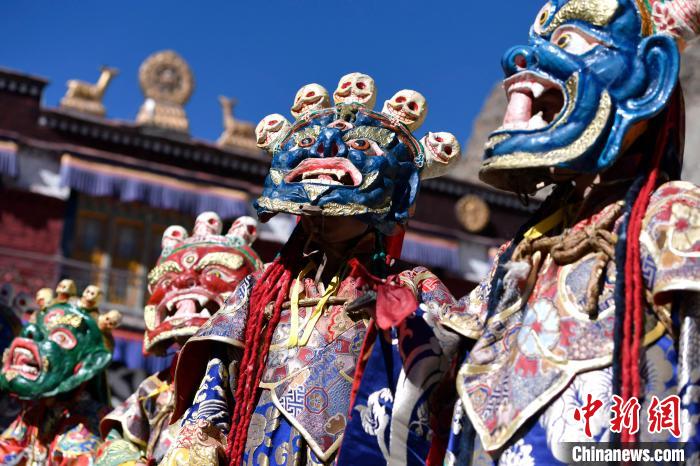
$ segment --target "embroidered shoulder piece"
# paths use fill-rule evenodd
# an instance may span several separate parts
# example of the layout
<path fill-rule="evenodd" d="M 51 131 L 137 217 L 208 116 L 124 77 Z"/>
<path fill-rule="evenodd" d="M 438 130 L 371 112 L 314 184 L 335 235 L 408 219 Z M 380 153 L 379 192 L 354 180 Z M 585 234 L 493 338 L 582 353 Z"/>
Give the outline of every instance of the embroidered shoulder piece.
<path fill-rule="evenodd" d="M 93 461 L 96 452 L 101 443 L 99 436 L 81 423 L 71 428 L 54 439 L 52 451 L 52 456 L 59 458 L 70 458 L 74 464 L 88 464 Z"/>
<path fill-rule="evenodd" d="M 651 199 L 644 220 L 642 233 L 640 237 L 642 268 L 645 281 L 657 304 L 664 304 L 669 301 L 671 292 L 680 291 L 700 291 L 700 188 L 688 182 L 675 181 L 664 184 L 656 190 Z"/>
<path fill-rule="evenodd" d="M 95 462 L 95 466 L 120 466 L 126 464 L 135 464 L 140 461 L 146 462 L 142 452 L 135 444 L 123 438 L 116 430 L 113 430 L 106 436 L 105 441 L 98 450 Z"/>
<path fill-rule="evenodd" d="M 487 313 L 488 299 L 492 282 L 500 256 L 511 243 L 507 242 L 500 247 L 493 260 L 493 263 L 487 276 L 468 294 L 450 306 L 443 306 L 440 312 L 439 321 L 440 324 L 467 338 L 475 340 L 481 336 L 484 330 L 485 321 Z"/>
<path fill-rule="evenodd" d="M 229 376 L 228 370 L 223 362 L 217 358 L 212 358 L 208 363 L 204 376 L 200 383 L 191 405 L 179 421 L 179 429 L 172 444 L 160 464 L 166 466 L 194 465 L 205 464 L 221 464 L 226 448 L 226 434 L 230 428 L 229 420 L 230 414 L 228 395 L 230 388 L 228 384 Z"/>
<path fill-rule="evenodd" d="M 144 405 L 143 401 L 151 399 L 158 401 L 156 396 L 166 389 L 165 373 L 158 373 L 150 376 L 143 381 L 135 392 L 100 421 L 100 434 L 106 438 L 110 431 L 115 430 L 119 431 L 124 438 L 142 448 L 146 448 L 150 434 L 149 418 L 154 417 L 164 408 L 160 403 L 150 403 L 153 412 L 147 412 L 143 410 Z"/>
<path fill-rule="evenodd" d="M 250 294 L 257 278 L 261 275 L 261 271 L 250 275 L 240 282 L 236 290 L 227 300 L 224 304 L 223 308 L 204 324 L 192 338 L 187 343 L 202 340 L 210 340 L 227 343 L 231 345 L 243 348 L 243 341 L 248 311 Z"/>

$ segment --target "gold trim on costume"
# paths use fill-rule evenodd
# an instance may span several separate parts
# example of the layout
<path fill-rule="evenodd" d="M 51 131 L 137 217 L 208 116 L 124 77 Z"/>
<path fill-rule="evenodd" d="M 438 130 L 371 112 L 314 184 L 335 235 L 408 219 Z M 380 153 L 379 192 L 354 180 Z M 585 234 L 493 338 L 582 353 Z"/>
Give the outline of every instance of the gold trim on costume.
<path fill-rule="evenodd" d="M 604 368 L 612 364 L 612 354 L 583 361 L 568 361 L 558 362 L 548 359 L 551 363 L 561 367 L 563 377 L 556 381 L 535 400 L 531 403 L 508 424 L 492 435 L 483 423 L 481 418 L 476 412 L 471 403 L 471 399 L 465 391 L 463 380 L 467 375 L 479 374 L 488 372 L 497 365 L 481 365 L 481 366 L 465 364 L 460 368 L 457 378 L 457 390 L 466 411 L 481 440 L 484 449 L 488 451 L 496 450 L 502 447 L 523 424 L 532 416 L 538 412 L 571 382 L 580 373 L 592 370 Z M 665 330 L 664 325 L 658 322 L 655 328 L 646 334 L 643 342 L 643 346 L 648 346 L 662 336 Z"/>
<path fill-rule="evenodd" d="M 156 284 L 160 279 L 168 273 L 179 273 L 183 272 L 182 267 L 177 262 L 173 261 L 167 261 L 155 266 L 148 274 L 148 283 L 152 285 Z"/>
<path fill-rule="evenodd" d="M 642 32 L 641 30 L 643 36 L 649 36 L 653 34 L 655 30 L 653 20 L 647 5 L 648 5 L 646 0 L 636 0 L 638 10 L 642 23 Z"/>
<path fill-rule="evenodd" d="M 297 146 L 304 138 L 310 137 L 317 138 L 321 131 L 321 126 L 314 125 L 312 126 L 308 126 L 294 134 L 294 141 Z"/>
<path fill-rule="evenodd" d="M 351 203 L 347 204 L 329 203 L 320 207 L 322 215 L 331 216 L 352 216 L 364 214 L 372 214 L 385 215 L 391 210 L 391 200 L 387 199 L 388 205 L 378 208 L 370 208 L 361 204 Z M 265 197 L 258 198 L 258 203 L 261 208 L 274 212 L 282 212 L 296 214 L 302 213 L 302 209 L 305 204 Z"/>
<path fill-rule="evenodd" d="M 297 430 L 320 460 L 324 461 L 328 461 L 332 455 L 336 452 L 341 444 L 344 437 L 344 433 L 340 434 L 331 446 L 324 452 L 309 433 L 304 428 L 293 415 L 284 410 L 274 390 L 270 390 L 271 399 L 274 405 L 293 427 Z M 347 424 L 347 415 L 345 419 Z"/>
<path fill-rule="evenodd" d="M 618 0 L 571 0 L 558 10 L 550 23 L 542 32 L 543 36 L 550 34 L 563 24 L 574 20 L 578 20 L 600 27 L 608 25 L 612 20 L 619 7 Z"/>
<path fill-rule="evenodd" d="M 280 170 L 274 169 L 270 169 L 269 171 L 269 175 L 274 185 L 279 185 L 282 181 L 284 177 L 284 173 Z"/>
<path fill-rule="evenodd" d="M 234 270 L 238 269 L 245 263 L 241 255 L 225 252 L 214 252 L 205 255 L 195 266 L 194 269 L 198 271 L 203 269 L 208 266 L 213 265 L 218 265 Z"/>
<path fill-rule="evenodd" d="M 604 91 L 594 119 L 579 138 L 568 146 L 550 151 L 537 153 L 525 152 L 517 152 L 488 159 L 481 165 L 480 174 L 501 169 L 546 167 L 578 158 L 588 150 L 601 136 L 612 112 L 612 101 L 608 92 Z"/>
<path fill-rule="evenodd" d="M 342 139 L 346 142 L 353 139 L 369 139 L 384 147 L 390 144 L 396 136 L 395 132 L 385 128 L 365 126 L 360 126 L 349 130 L 348 132 L 343 135 Z"/>

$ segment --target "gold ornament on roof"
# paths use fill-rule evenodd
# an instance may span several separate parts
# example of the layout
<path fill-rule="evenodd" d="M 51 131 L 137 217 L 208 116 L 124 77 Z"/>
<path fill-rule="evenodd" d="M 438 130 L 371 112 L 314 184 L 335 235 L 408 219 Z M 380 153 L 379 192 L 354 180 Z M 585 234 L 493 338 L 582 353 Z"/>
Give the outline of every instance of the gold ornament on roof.
<path fill-rule="evenodd" d="M 139 79 L 142 90 L 147 97 L 159 101 L 183 105 L 189 100 L 194 88 L 194 78 L 189 66 L 181 56 L 173 51 L 167 50 L 152 54 L 142 64 L 139 70 Z"/>
<path fill-rule="evenodd" d="M 464 195 L 457 203 L 455 207 L 456 216 L 461 225 L 470 233 L 477 233 L 483 230 L 488 225 L 490 218 L 490 210 L 487 204 L 479 196 L 473 195 Z"/>
<path fill-rule="evenodd" d="M 231 149 L 240 147 L 253 150 L 257 150 L 255 130 L 255 125 L 251 123 L 235 119 L 233 109 L 237 103 L 236 99 L 223 96 L 219 96 L 219 101 L 222 109 L 223 125 L 224 129 L 217 142 L 218 147 Z"/>
<path fill-rule="evenodd" d="M 137 116 L 137 123 L 142 125 L 151 126 L 184 133 L 189 133 L 189 124 L 183 106 L 189 99 L 194 89 L 194 78 L 189 66 L 181 56 L 173 51 L 167 50 L 152 54 L 142 64 L 139 70 L 139 82 L 146 99 L 142 105 Z"/>
<path fill-rule="evenodd" d="M 117 68 L 102 67 L 100 76 L 95 84 L 77 80 L 70 80 L 66 83 L 68 88 L 60 103 L 61 108 L 67 109 L 100 117 L 104 117 L 106 112 L 102 100 L 105 92 L 110 82 L 118 73 Z"/>

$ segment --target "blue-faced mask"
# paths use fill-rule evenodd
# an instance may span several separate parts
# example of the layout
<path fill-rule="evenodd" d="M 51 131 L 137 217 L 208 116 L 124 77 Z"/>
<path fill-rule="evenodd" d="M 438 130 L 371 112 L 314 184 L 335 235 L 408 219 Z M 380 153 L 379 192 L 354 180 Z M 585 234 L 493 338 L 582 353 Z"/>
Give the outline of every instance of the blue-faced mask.
<path fill-rule="evenodd" d="M 269 115 L 257 126 L 258 145 L 272 153 L 272 161 L 262 195 L 256 202 L 259 218 L 264 221 L 279 212 L 301 215 L 334 217 L 343 216 L 355 217 L 388 234 L 399 224 L 405 223 L 411 215 L 418 195 L 420 180 L 441 175 L 460 157 L 460 148 L 454 136 L 448 133 L 428 133 L 420 142 L 411 134 L 423 121 L 427 108 L 424 97 L 415 91 L 402 90 L 386 102 L 381 113 L 370 109 L 375 99 L 374 82 L 366 75 L 353 73 L 342 78 L 334 95 L 335 107 L 331 107 L 328 93 L 318 84 L 304 86 L 297 94 L 291 111 L 297 119 L 292 125 L 280 114 Z"/>
<path fill-rule="evenodd" d="M 502 62 L 506 77 L 504 85 L 509 101 L 503 125 L 489 136 L 480 173 L 482 180 L 497 187 L 523 193 L 533 192 L 537 187 L 550 182 L 552 169 L 575 174 L 600 173 L 613 165 L 649 121 L 666 107 L 678 83 L 679 53 L 676 38 L 660 31 L 653 21 L 650 6 L 641 0 L 551 0 L 540 12 L 530 32 L 529 45 L 511 48 L 504 56 Z"/>

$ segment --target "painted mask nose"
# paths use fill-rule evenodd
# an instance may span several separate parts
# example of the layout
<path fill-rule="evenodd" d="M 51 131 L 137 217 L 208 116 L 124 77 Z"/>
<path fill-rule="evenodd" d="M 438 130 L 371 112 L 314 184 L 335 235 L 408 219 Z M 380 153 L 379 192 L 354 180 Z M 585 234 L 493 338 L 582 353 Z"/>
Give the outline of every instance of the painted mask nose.
<path fill-rule="evenodd" d="M 184 273 L 175 278 L 173 282 L 174 286 L 179 289 L 183 289 L 192 288 L 198 285 L 197 279 L 195 275 L 191 273 Z"/>
<path fill-rule="evenodd" d="M 506 75 L 511 76 L 519 72 L 534 68 L 539 62 L 537 54 L 533 48 L 526 46 L 517 46 L 507 51 L 502 60 L 502 66 Z"/>
<path fill-rule="evenodd" d="M 42 332 L 37 325 L 30 323 L 24 329 L 22 333 L 22 337 L 26 339 L 35 341 L 39 342 L 44 340 L 44 336 Z"/>
<path fill-rule="evenodd" d="M 318 141 L 316 147 L 316 154 L 320 157 L 345 157 L 347 153 L 347 149 L 339 131 L 334 129 L 324 129 L 318 137 Z"/>

